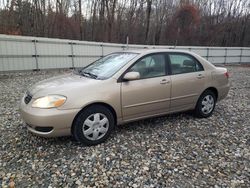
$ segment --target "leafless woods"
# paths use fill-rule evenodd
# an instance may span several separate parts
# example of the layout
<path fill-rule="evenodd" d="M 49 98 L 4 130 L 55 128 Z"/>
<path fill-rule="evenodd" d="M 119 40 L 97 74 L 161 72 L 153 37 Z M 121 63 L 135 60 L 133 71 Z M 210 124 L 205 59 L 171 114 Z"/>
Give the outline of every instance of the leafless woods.
<path fill-rule="evenodd" d="M 0 0 L 0 33 L 7 34 L 35 36 L 95 41 L 114 42 L 124 43 L 127 36 L 129 37 L 129 42 L 137 44 L 146 44 L 191 45 L 228 46 L 250 46 L 250 0 Z"/>

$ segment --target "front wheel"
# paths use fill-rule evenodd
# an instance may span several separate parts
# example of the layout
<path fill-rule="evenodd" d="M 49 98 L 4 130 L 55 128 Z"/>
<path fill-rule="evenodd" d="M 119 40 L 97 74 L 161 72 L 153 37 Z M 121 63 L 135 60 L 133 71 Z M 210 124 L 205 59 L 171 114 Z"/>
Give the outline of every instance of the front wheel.
<path fill-rule="evenodd" d="M 73 128 L 72 133 L 76 140 L 86 145 L 95 145 L 104 142 L 109 136 L 114 127 L 114 119 L 113 115 L 110 111 L 110 110 L 103 106 L 99 105 L 93 105 L 82 111 L 76 118 L 73 124 Z"/>
<path fill-rule="evenodd" d="M 216 104 L 216 97 L 214 93 L 210 90 L 205 90 L 207 91 L 203 92 L 198 101 L 196 105 L 195 111 L 195 115 L 198 117 L 202 118 L 206 118 L 212 115 L 214 109 Z"/>

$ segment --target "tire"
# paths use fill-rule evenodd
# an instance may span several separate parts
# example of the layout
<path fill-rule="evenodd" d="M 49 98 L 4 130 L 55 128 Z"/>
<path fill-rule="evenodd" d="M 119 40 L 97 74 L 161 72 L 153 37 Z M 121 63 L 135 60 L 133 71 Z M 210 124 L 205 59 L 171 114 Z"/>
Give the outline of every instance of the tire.
<path fill-rule="evenodd" d="M 195 112 L 195 116 L 199 118 L 206 118 L 212 115 L 213 112 L 216 104 L 216 96 L 213 91 L 209 90 L 207 90 L 203 92 L 199 98 L 198 101 L 196 105 Z"/>
<path fill-rule="evenodd" d="M 114 117 L 111 111 L 105 107 L 101 105 L 93 105 L 89 107 L 79 113 L 74 121 L 72 128 L 72 133 L 75 139 L 85 145 L 96 145 L 101 143 L 105 141 L 110 135 L 113 129 L 115 124 Z"/>

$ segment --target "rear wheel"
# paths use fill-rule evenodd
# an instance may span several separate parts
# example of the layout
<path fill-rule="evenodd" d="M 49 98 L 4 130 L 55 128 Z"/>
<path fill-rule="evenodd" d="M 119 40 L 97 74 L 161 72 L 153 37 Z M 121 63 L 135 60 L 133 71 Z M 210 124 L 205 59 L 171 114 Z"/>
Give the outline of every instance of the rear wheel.
<path fill-rule="evenodd" d="M 93 105 L 82 111 L 76 118 L 73 124 L 73 128 L 72 133 L 76 140 L 86 145 L 95 145 L 104 142 L 109 136 L 114 127 L 114 119 L 113 115 L 110 111 L 110 110 L 105 107 L 101 105 Z"/>
<path fill-rule="evenodd" d="M 197 117 L 204 118 L 211 116 L 215 107 L 216 103 L 216 96 L 213 91 L 209 90 L 207 90 L 203 92 L 198 101 L 196 105 L 195 112 L 195 114 Z"/>

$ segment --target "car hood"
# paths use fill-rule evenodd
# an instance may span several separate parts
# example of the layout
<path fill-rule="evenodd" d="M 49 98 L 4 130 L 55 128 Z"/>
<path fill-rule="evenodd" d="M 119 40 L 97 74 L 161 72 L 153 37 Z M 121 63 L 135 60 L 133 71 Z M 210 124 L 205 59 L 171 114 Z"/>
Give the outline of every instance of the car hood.
<path fill-rule="evenodd" d="M 68 93 L 72 93 L 75 89 L 79 89 L 83 87 L 87 87 L 89 85 L 97 84 L 97 83 L 101 81 L 102 80 L 98 80 L 90 78 L 89 78 L 72 73 L 64 75 L 63 75 L 50 78 L 39 82 L 31 87 L 28 91 L 33 97 L 33 98 L 37 98 L 43 96 L 54 94 L 65 95 L 66 97 Z"/>

